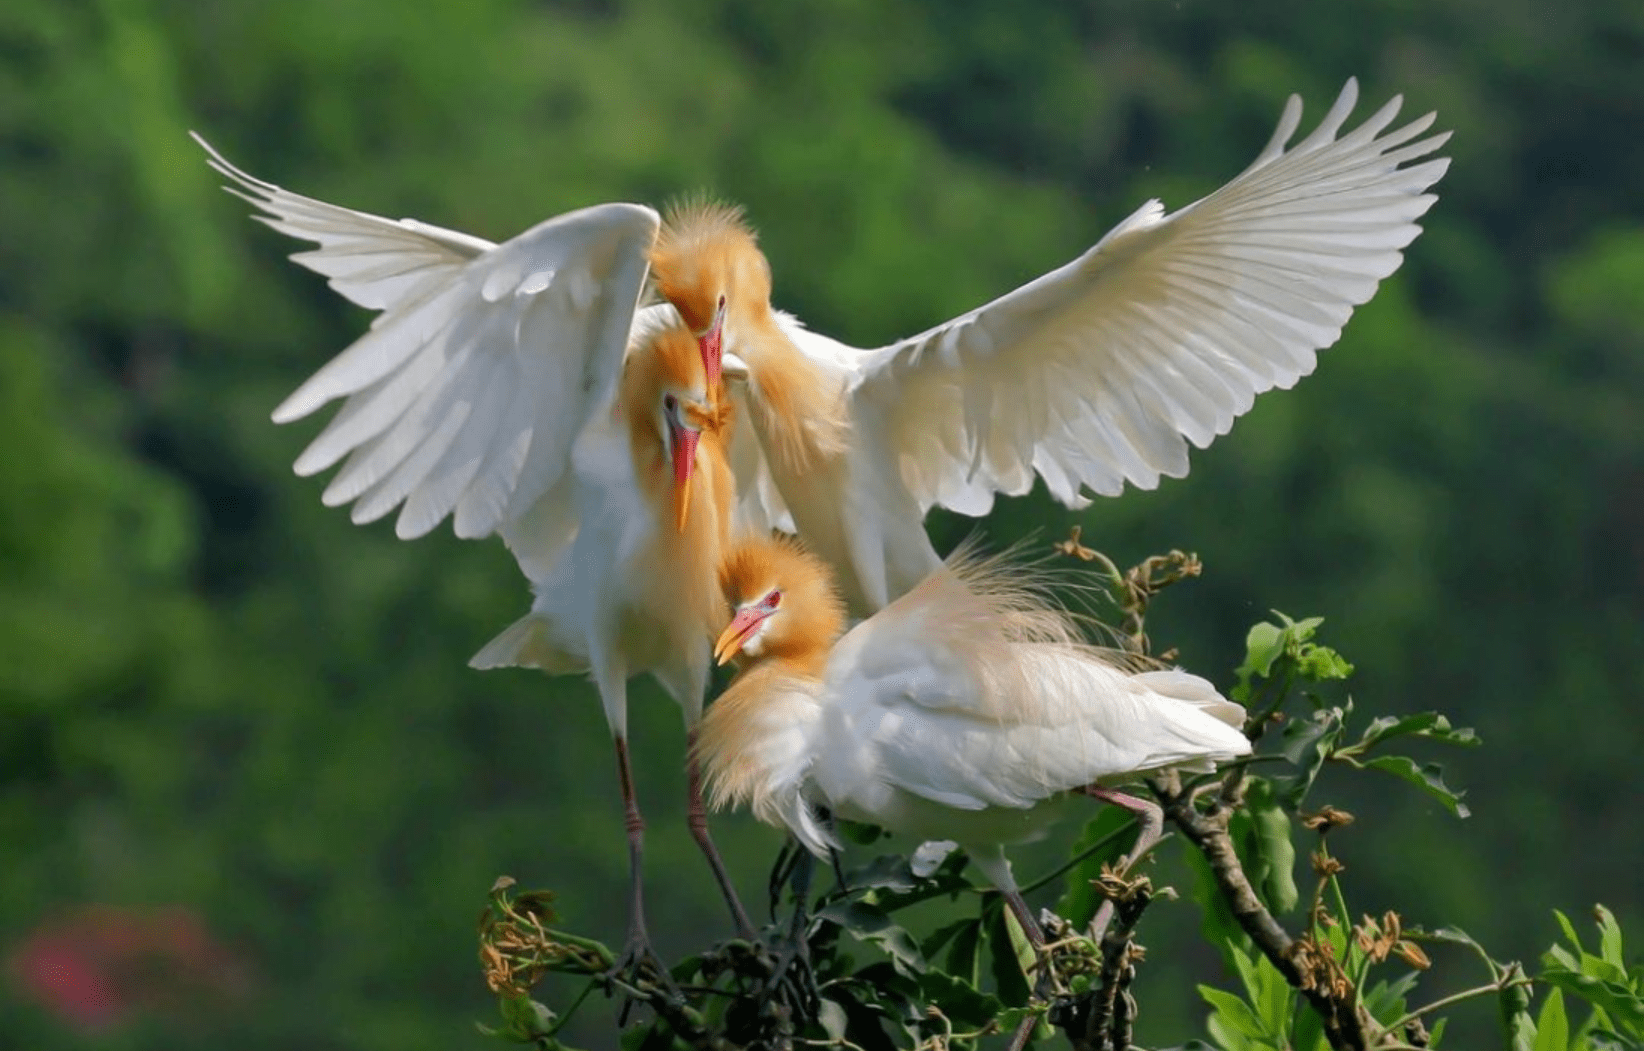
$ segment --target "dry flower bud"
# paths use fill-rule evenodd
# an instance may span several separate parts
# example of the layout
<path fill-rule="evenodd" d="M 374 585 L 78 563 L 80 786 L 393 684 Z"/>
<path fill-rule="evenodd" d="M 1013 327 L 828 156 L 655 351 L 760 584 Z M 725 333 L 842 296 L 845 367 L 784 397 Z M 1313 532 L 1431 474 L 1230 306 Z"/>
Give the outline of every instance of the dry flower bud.
<path fill-rule="evenodd" d="M 1302 815 L 1302 823 L 1306 828 L 1324 834 L 1338 827 L 1344 827 L 1353 823 L 1355 819 L 1352 814 L 1331 805 L 1325 805 L 1318 812 Z"/>

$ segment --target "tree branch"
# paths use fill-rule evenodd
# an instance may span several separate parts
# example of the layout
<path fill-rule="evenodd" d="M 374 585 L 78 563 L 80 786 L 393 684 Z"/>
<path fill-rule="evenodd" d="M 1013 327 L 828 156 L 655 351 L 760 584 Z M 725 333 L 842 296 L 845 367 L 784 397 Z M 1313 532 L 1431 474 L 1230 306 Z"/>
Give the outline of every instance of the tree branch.
<path fill-rule="evenodd" d="M 1151 784 L 1167 817 L 1205 858 L 1236 920 L 1290 985 L 1298 989 L 1321 1018 L 1327 1039 L 1336 1051 L 1366 1051 L 1371 1046 L 1369 1032 L 1373 1023 L 1366 1011 L 1358 1005 L 1356 988 L 1338 970 L 1329 973 L 1318 963 L 1307 963 L 1312 954 L 1298 951 L 1304 947 L 1279 924 L 1258 897 L 1243 870 L 1228 832 L 1229 804 L 1220 796 L 1207 812 L 1197 811 L 1189 794 L 1154 780 Z"/>

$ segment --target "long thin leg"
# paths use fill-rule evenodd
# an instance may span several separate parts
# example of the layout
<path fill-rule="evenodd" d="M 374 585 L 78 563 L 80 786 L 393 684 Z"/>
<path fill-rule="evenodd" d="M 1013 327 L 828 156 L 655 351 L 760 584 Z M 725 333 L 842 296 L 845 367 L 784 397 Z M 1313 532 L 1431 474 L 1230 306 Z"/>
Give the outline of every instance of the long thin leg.
<path fill-rule="evenodd" d="M 1033 916 L 1029 907 L 1016 888 L 1007 889 L 1000 888 L 1005 901 L 1015 915 L 1028 939 L 1035 949 L 1042 954 L 1047 943 L 1044 933 L 1038 922 Z"/>
<path fill-rule="evenodd" d="M 1030 1015 L 1023 1019 L 1014 1032 L 1007 1047 L 1007 1051 L 1021 1051 L 1026 1045 L 1038 1022 L 1038 1016 Z"/>
<path fill-rule="evenodd" d="M 619 967 L 633 966 L 645 955 L 655 956 L 650 944 L 644 916 L 642 871 L 643 867 L 643 836 L 645 823 L 637 805 L 626 738 L 618 734 L 614 739 L 630 858 L 630 917 L 624 957 Z"/>
<path fill-rule="evenodd" d="M 838 886 L 842 891 L 849 892 L 850 888 L 849 881 L 843 867 L 841 853 L 835 848 L 829 847 L 829 858 Z"/>
<path fill-rule="evenodd" d="M 966 847 L 972 861 L 1001 894 L 1004 900 L 1016 917 L 1024 932 L 1036 950 L 1043 951 L 1047 943 L 1042 929 L 1023 898 L 1013 877 L 1009 863 L 999 846 L 985 847 Z"/>
<path fill-rule="evenodd" d="M 792 886 L 795 899 L 795 909 L 792 920 L 790 936 L 797 942 L 801 941 L 809 918 L 809 895 L 815 868 L 815 857 L 807 850 L 801 849 L 792 874 Z"/>
<path fill-rule="evenodd" d="M 787 981 L 793 993 L 793 1002 L 813 1012 L 817 1001 L 814 978 L 811 972 L 806 934 L 809 918 L 809 894 L 815 867 L 814 856 L 790 838 L 798 853 L 790 874 L 791 884 L 795 901 L 787 941 L 778 951 L 767 988 L 773 995 L 783 995 L 783 983 Z M 797 972 L 796 978 L 789 983 L 788 974 L 790 968 Z"/>
<path fill-rule="evenodd" d="M 999 892 L 1015 917 L 1034 950 L 1035 965 L 1025 976 L 1034 985 L 1034 995 L 1041 998 L 1048 997 L 1053 987 L 1054 973 L 1043 930 L 1022 896 L 1013 876 L 1009 862 L 998 844 L 986 847 L 964 846 L 971 860 Z M 1011 1047 L 1020 1049 L 1033 1028 L 1028 1018 L 1012 1038 Z"/>
<path fill-rule="evenodd" d="M 1163 813 L 1156 804 L 1118 791 L 1092 785 L 1083 789 L 1085 794 L 1131 811 L 1137 815 L 1139 823 L 1138 837 L 1135 846 L 1121 861 L 1119 872 L 1126 875 L 1135 863 L 1158 843 L 1163 831 Z M 1092 920 L 1092 938 L 1100 944 L 1116 908 L 1112 900 L 1105 900 Z"/>
<path fill-rule="evenodd" d="M 695 750 L 697 731 L 693 728 L 687 732 L 688 826 L 693 837 L 707 859 L 731 912 L 740 936 L 749 941 L 756 939 L 757 935 L 741 903 L 721 857 L 709 833 L 703 796 L 700 763 Z"/>

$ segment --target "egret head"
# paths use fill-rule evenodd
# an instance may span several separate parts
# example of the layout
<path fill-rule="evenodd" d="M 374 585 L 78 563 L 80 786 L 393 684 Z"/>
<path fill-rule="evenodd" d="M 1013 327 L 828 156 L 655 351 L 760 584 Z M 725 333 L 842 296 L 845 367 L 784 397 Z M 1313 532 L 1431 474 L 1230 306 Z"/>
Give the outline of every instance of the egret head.
<path fill-rule="evenodd" d="M 676 308 L 698 344 L 710 391 L 716 396 L 721 384 L 721 365 L 728 328 L 734 330 L 747 312 L 768 309 L 771 288 L 770 269 L 740 208 L 698 196 L 670 204 L 649 258 L 659 292 Z"/>
<path fill-rule="evenodd" d="M 703 430 L 716 428 L 719 418 L 711 402 L 704 368 L 693 334 L 676 325 L 646 336 L 630 358 L 628 380 L 631 403 L 654 412 L 654 426 L 672 473 L 673 505 L 677 530 L 683 532 L 689 518 L 692 481 L 696 466 L 698 443 Z"/>
<path fill-rule="evenodd" d="M 721 666 L 739 653 L 755 659 L 770 656 L 798 659 L 826 651 L 844 630 L 844 608 L 827 565 L 791 539 L 760 538 L 745 540 L 735 545 L 720 563 L 720 584 L 733 611 L 733 619 L 716 640 L 714 655 Z"/>

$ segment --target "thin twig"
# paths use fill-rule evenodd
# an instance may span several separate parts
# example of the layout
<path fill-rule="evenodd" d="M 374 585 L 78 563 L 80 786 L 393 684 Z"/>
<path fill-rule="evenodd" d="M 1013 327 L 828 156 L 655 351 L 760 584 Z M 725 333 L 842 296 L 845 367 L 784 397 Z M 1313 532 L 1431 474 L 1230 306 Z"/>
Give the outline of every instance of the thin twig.
<path fill-rule="evenodd" d="M 1444 997 L 1412 1011 L 1383 1027 L 1376 1039 L 1380 1039 L 1431 1012 L 1454 1005 L 1479 996 L 1501 992 L 1507 989 L 1534 984 L 1534 980 L 1527 976 L 1500 982 L 1494 982 Z"/>
<path fill-rule="evenodd" d="M 1135 822 L 1132 821 L 1104 837 L 1086 850 L 1074 856 L 1065 863 L 1044 876 L 1022 887 L 1019 891 L 1024 897 L 1069 872 L 1091 856 L 1105 848 L 1133 829 Z"/>

